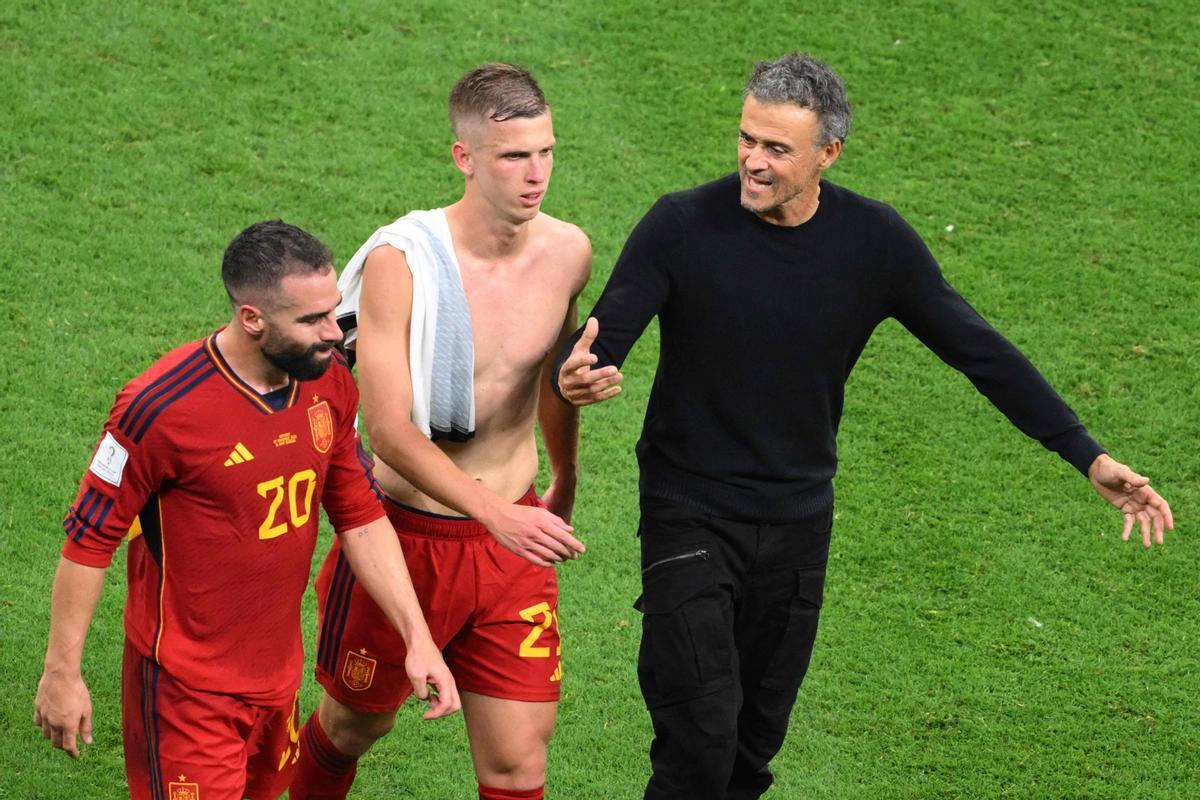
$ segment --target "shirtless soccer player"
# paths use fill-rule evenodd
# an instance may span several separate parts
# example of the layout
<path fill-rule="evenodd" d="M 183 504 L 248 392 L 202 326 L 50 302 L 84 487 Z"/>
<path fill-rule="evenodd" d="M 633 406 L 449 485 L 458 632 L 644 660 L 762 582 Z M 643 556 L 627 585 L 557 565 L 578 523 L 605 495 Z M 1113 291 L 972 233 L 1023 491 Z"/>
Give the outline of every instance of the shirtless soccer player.
<path fill-rule="evenodd" d="M 539 212 L 552 169 L 554 140 L 550 111 L 538 86 L 526 70 L 494 63 L 465 74 L 450 94 L 454 162 L 465 178 L 464 196 L 446 209 L 414 212 L 375 233 L 342 273 L 340 318 L 358 325 L 346 339 L 356 355 L 364 418 L 390 518 L 397 529 L 421 604 L 460 690 L 481 798 L 541 798 L 561 676 L 555 563 L 584 552 L 568 525 L 576 486 L 577 413 L 548 392 L 539 392 L 554 354 L 576 326 L 575 300 L 590 274 L 590 244 L 580 229 Z M 321 620 L 317 675 L 326 693 L 302 732 L 303 753 L 290 798 L 344 798 L 354 777 L 356 760 L 393 726 L 396 711 L 410 692 L 403 670 L 405 645 L 382 624 L 378 608 L 349 577 L 340 545 L 335 544 L 317 581 Z M 454 368 L 445 362 L 443 340 L 425 344 L 433 305 L 438 333 L 447 335 L 455 316 L 467 325 L 457 344 L 466 350 L 466 408 L 460 402 L 448 421 L 439 417 L 439 370 Z M 532 489 L 537 470 L 535 415 L 541 429 L 554 476 L 542 503 Z M 432 352 L 432 381 L 424 367 Z M 455 291 L 463 307 L 454 314 Z"/>

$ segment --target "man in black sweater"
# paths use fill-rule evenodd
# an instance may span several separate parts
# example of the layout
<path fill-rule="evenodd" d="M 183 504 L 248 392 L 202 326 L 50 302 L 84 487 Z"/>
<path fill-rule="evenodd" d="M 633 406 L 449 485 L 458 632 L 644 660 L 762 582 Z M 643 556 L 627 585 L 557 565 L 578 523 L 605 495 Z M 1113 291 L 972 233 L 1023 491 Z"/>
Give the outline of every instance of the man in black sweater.
<path fill-rule="evenodd" d="M 947 282 L 918 234 L 892 208 L 821 179 L 838 158 L 849 128 L 850 110 L 841 80 L 827 66 L 803 54 L 758 64 L 746 85 L 736 174 L 658 200 L 632 233 L 587 324 L 562 351 L 551 384 L 561 398 L 583 406 L 619 394 L 622 361 L 653 316 L 660 317 L 660 358 L 637 451 L 640 466 L 643 636 L 637 672 L 655 730 L 646 798 L 756 798 L 772 784 L 768 763 L 782 744 L 789 714 L 811 654 L 822 597 L 832 515 L 837 432 L 847 377 L 878 323 L 893 316 L 949 365 L 963 372 L 1013 424 L 1086 475 L 1099 494 L 1125 514 L 1124 539 L 1138 522 L 1146 547 L 1173 526 L 1170 508 L 1143 477 L 1110 458 L 1028 360 L 969 306 Z"/>

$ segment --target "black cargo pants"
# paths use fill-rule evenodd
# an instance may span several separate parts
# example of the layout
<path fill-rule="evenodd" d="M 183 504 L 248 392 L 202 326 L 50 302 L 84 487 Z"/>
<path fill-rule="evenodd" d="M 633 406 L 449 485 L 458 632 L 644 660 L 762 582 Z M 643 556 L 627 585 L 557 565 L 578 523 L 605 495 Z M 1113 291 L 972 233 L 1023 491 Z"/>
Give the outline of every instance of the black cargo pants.
<path fill-rule="evenodd" d="M 830 537 L 831 511 L 821 512 L 815 518 L 786 524 L 755 524 L 716 518 L 675 503 L 643 497 L 640 530 L 643 593 L 635 605 L 643 614 L 643 633 L 638 664 L 639 683 L 653 723 L 654 737 L 650 750 L 652 773 L 645 799 L 740 800 L 759 797 L 773 782 L 768 765 L 783 743 L 792 706 L 810 660 L 822 598 Z"/>

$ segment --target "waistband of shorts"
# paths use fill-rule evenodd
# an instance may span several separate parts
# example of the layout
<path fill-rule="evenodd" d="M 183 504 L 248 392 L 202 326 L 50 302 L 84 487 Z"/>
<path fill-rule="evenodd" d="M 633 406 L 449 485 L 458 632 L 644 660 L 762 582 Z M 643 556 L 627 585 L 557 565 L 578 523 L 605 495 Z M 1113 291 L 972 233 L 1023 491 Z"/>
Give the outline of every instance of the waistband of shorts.
<path fill-rule="evenodd" d="M 390 520 L 398 533 L 444 539 L 466 540 L 489 536 L 489 532 L 483 524 L 471 517 L 446 515 L 415 508 L 399 502 L 384 494 L 386 511 Z M 542 506 L 534 486 L 530 486 L 529 490 L 514 504 L 526 506 Z"/>

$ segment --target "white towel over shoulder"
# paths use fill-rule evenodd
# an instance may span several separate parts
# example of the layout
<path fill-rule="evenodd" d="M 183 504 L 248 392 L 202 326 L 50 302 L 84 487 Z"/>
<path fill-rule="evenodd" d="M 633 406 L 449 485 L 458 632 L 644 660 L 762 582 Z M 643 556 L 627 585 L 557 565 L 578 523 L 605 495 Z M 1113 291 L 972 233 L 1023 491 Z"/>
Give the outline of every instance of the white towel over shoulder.
<path fill-rule="evenodd" d="M 352 257 L 343 270 L 338 282 L 343 298 L 335 313 L 345 334 L 345 345 L 352 349 L 357 337 L 357 317 L 360 307 L 363 267 L 368 255 L 378 246 L 389 245 L 405 253 L 413 278 L 413 297 L 410 329 L 409 362 L 413 395 L 412 422 L 434 440 L 466 441 L 475 432 L 475 407 L 473 389 L 474 354 L 470 315 L 444 209 L 414 211 L 375 232 Z"/>

